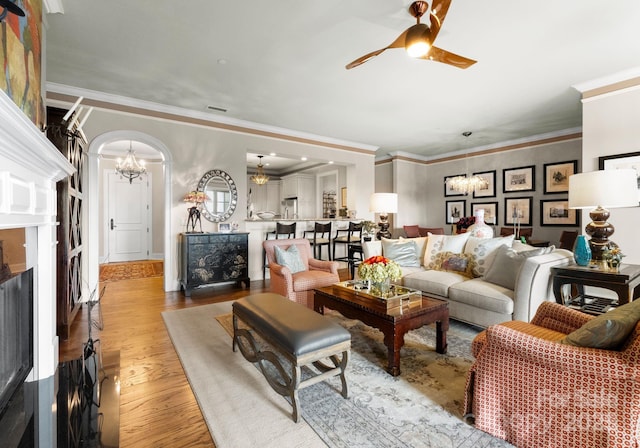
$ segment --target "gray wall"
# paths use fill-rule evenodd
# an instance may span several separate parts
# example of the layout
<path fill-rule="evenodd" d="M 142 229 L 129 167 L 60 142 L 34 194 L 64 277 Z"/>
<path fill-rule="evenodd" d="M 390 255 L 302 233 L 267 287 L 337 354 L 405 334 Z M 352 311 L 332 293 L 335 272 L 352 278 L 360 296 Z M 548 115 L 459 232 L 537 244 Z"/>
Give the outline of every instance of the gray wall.
<path fill-rule="evenodd" d="M 559 237 L 563 230 L 581 230 L 582 225 L 573 227 L 540 226 L 540 200 L 562 200 L 568 198 L 568 194 L 544 194 L 544 164 L 575 160 L 579 162 L 577 172 L 581 172 L 581 138 L 472 157 L 429 164 L 395 160 L 376 166 L 376 189 L 378 190 L 378 175 L 387 180 L 386 184 L 393 183 L 399 195 L 399 212 L 395 217 L 394 236 L 403 236 L 402 226 L 416 224 L 426 227 L 444 227 L 446 233 L 451 233 L 451 225 L 446 223 L 445 204 L 447 200 L 466 200 L 465 216 L 471 216 L 471 203 L 498 202 L 498 224 L 493 228 L 497 235 L 501 227 L 505 226 L 505 198 L 532 196 L 532 217 L 533 239 L 548 240 L 553 244 L 559 244 Z M 496 170 L 496 196 L 475 199 L 471 196 L 444 197 L 444 177 L 463 173 L 470 175 L 475 172 Z M 503 193 L 503 169 L 535 165 L 535 191 Z M 393 177 L 392 183 L 387 179 Z"/>

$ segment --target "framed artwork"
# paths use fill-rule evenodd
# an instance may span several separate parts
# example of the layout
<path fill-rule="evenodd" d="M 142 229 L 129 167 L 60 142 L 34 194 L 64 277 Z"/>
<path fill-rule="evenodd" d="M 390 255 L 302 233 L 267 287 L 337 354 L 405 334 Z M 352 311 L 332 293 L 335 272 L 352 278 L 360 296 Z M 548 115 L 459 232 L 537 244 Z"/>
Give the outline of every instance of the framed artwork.
<path fill-rule="evenodd" d="M 456 177 L 466 177 L 466 174 L 460 174 L 456 175 L 446 176 L 444 178 L 444 195 L 445 197 L 454 196 L 464 196 L 465 194 L 457 191 L 451 188 L 448 181 Z"/>
<path fill-rule="evenodd" d="M 578 215 L 575 209 L 569 209 L 567 198 L 562 200 L 540 200 L 540 226 L 578 226 Z"/>
<path fill-rule="evenodd" d="M 544 194 L 549 194 L 568 193 L 569 181 L 569 177 L 577 172 L 577 160 L 562 162 L 544 164 Z"/>
<path fill-rule="evenodd" d="M 517 168 L 503 169 L 503 193 L 513 192 L 535 191 L 535 165 L 520 167 Z"/>
<path fill-rule="evenodd" d="M 224 223 L 220 222 L 218 225 L 218 232 L 227 233 L 229 233 L 231 230 L 231 224 L 229 223 Z"/>
<path fill-rule="evenodd" d="M 509 225 L 532 226 L 532 197 L 516 197 L 514 198 L 505 198 L 505 225 Z"/>
<path fill-rule="evenodd" d="M 446 201 L 446 224 L 452 224 L 456 222 L 465 215 L 466 204 L 466 200 L 456 200 L 452 201 Z"/>
<path fill-rule="evenodd" d="M 603 170 L 616 169 L 635 169 L 638 176 L 638 196 L 640 202 L 640 152 L 634 152 L 632 153 L 628 153 L 609 156 L 605 156 L 599 157 L 599 169 Z"/>
<path fill-rule="evenodd" d="M 497 225 L 498 221 L 498 202 L 487 202 L 485 203 L 475 203 L 471 204 L 471 215 L 475 216 L 477 210 L 484 209 L 484 220 L 486 224 Z"/>
<path fill-rule="evenodd" d="M 488 184 L 486 188 L 478 190 L 473 193 L 473 198 L 492 197 L 496 196 L 495 186 L 496 170 L 490 171 L 473 173 L 473 175 L 477 175 L 486 180 L 487 180 Z"/>

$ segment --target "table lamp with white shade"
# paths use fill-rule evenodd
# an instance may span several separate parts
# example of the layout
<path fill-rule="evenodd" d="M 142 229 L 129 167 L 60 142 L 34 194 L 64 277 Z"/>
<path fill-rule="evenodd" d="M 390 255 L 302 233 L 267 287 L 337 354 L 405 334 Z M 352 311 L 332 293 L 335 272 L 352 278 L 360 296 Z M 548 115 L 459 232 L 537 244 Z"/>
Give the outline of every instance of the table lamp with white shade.
<path fill-rule="evenodd" d="M 379 240 L 383 238 L 391 238 L 391 233 L 389 232 L 388 213 L 397 213 L 398 195 L 395 193 L 373 193 L 370 198 L 369 212 L 379 213 L 380 221 L 378 225 L 380 229 L 376 235 Z"/>
<path fill-rule="evenodd" d="M 601 261 L 605 252 L 609 249 L 617 245 L 608 239 L 614 232 L 614 226 L 607 221 L 610 215 L 608 208 L 617 208 L 638 206 L 638 178 L 635 169 L 619 169 L 615 170 L 604 170 L 588 172 L 573 175 L 569 177 L 569 208 L 576 209 L 592 209 L 589 214 L 592 220 L 585 228 L 585 232 L 591 237 L 589 243 L 592 253 L 592 260 Z"/>

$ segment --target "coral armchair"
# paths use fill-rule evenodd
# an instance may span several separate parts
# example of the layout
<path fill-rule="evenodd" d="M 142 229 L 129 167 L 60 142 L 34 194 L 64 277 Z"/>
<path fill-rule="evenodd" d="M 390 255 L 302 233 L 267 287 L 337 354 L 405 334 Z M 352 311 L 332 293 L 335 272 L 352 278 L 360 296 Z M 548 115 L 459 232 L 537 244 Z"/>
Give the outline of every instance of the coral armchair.
<path fill-rule="evenodd" d="M 543 302 L 531 323 L 514 321 L 492 326 L 478 335 L 472 347 L 476 361 L 468 374 L 465 410 L 474 416 L 476 428 L 508 441 L 519 448 L 640 447 L 640 322 L 618 350 L 607 350 L 560 344 L 558 340 L 580 327 L 593 317 L 552 302 Z"/>
<path fill-rule="evenodd" d="M 339 281 L 338 268 L 338 262 L 317 260 L 313 257 L 310 243 L 308 239 L 282 239 L 280 240 L 267 240 L 263 243 L 270 271 L 270 290 L 308 307 L 313 309 L 313 289 L 331 285 Z M 295 273 L 288 267 L 278 264 L 275 253 L 275 247 L 277 246 L 284 250 L 288 250 L 291 245 L 295 245 L 305 269 Z"/>

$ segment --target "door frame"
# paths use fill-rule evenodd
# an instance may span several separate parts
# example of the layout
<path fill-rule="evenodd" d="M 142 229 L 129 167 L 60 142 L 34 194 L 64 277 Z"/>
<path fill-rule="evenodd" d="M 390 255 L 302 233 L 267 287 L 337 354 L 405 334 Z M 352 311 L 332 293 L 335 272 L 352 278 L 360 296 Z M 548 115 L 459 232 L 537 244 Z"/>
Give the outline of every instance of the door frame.
<path fill-rule="evenodd" d="M 89 143 L 88 162 L 84 181 L 87 188 L 87 198 L 84 209 L 83 231 L 85 235 L 86 253 L 82 262 L 83 290 L 83 297 L 89 297 L 90 292 L 97 287 L 99 279 L 99 210 L 102 205 L 99 193 L 99 187 L 102 180 L 100 165 L 101 152 L 105 145 L 114 141 L 127 140 L 135 140 L 146 144 L 154 148 L 163 156 L 164 209 L 164 291 L 173 291 L 179 288 L 177 277 L 176 248 L 172 241 L 171 210 L 172 187 L 171 183 L 172 173 L 172 155 L 168 148 L 163 142 L 152 136 L 145 133 L 133 130 L 120 130 L 105 133 L 98 136 Z"/>

